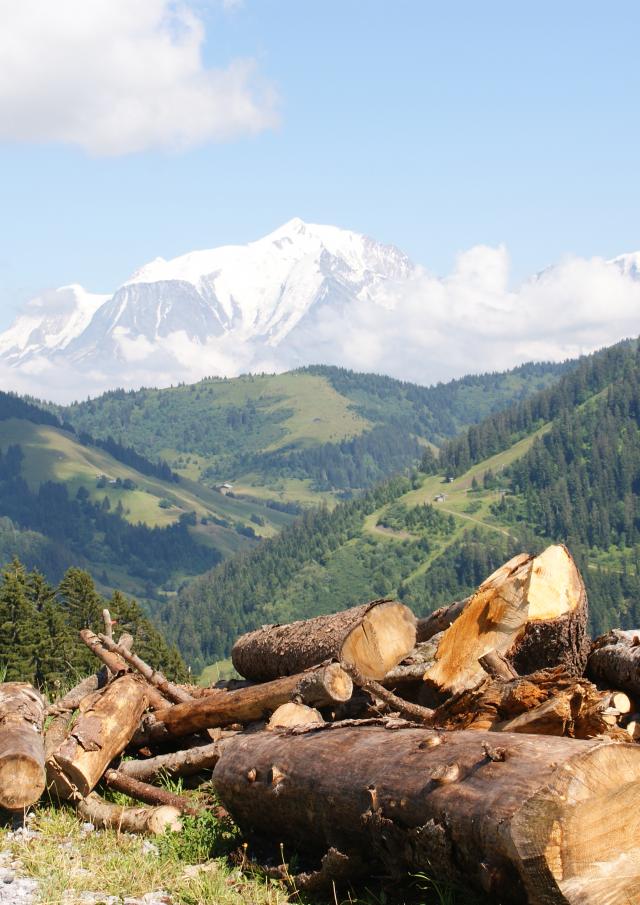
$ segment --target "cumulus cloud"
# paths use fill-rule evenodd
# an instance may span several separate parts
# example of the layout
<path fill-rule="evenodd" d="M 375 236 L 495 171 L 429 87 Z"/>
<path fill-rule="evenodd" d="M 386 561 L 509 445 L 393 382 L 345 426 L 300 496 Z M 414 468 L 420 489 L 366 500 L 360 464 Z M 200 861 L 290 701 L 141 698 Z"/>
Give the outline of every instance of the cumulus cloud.
<path fill-rule="evenodd" d="M 277 372 L 307 364 L 333 364 L 361 371 L 372 371 L 423 384 L 444 381 L 471 373 L 501 370 L 532 360 L 560 360 L 576 357 L 640 332 L 640 281 L 635 271 L 598 258 L 589 260 L 571 257 L 515 288 L 510 287 L 508 252 L 504 247 L 477 246 L 461 254 L 451 274 L 441 278 L 420 270 L 408 281 L 390 286 L 382 305 L 365 299 L 344 304 L 316 306 L 277 346 L 255 340 L 245 341 L 233 333 L 209 339 L 206 344 L 192 341 L 183 330 L 151 342 L 118 327 L 112 337 L 113 344 L 96 364 L 70 366 L 68 359 L 52 360 L 34 356 L 17 369 L 1 367 L 0 376 L 5 387 L 65 401 L 100 392 L 113 387 L 165 386 L 183 381 L 192 382 L 209 375 L 232 376 L 249 372 Z"/>
<path fill-rule="evenodd" d="M 254 59 L 236 59 L 224 68 L 206 68 L 201 55 L 206 32 L 192 5 L 164 0 L 70 0 L 58 3 L 45 0 L 0 0 L 0 139 L 33 142 L 57 142 L 79 146 L 95 155 L 117 155 L 157 148 L 180 149 L 268 129 L 278 121 L 274 88 L 259 76 Z"/>

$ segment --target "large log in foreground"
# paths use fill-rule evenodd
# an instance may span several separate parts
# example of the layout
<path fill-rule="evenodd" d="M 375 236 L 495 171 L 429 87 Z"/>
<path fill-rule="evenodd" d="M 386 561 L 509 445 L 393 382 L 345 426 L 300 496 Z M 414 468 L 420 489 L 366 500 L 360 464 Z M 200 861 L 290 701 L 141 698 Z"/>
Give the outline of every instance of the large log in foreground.
<path fill-rule="evenodd" d="M 39 692 L 27 683 L 12 682 L 0 684 L 0 806 L 10 810 L 20 810 L 37 802 L 45 787 L 45 759 L 42 732 L 44 719 L 45 703 Z"/>
<path fill-rule="evenodd" d="M 451 626 L 440 636 L 434 663 L 425 673 L 424 679 L 445 695 L 460 692 L 478 683 L 486 675 L 478 660 L 491 650 L 508 658 L 518 674 L 528 674 L 547 667 L 563 666 L 570 674 L 579 675 L 583 673 L 590 647 L 587 630 L 587 600 L 584 585 L 574 561 L 566 547 L 555 544 L 536 557 L 518 556 L 500 568 L 483 583 Z"/>
<path fill-rule="evenodd" d="M 232 650 L 232 661 L 235 668 L 245 678 L 255 681 L 265 681 L 297 673 L 328 660 L 347 662 L 357 667 L 364 675 L 376 679 L 382 678 L 413 649 L 416 635 L 416 620 L 410 610 L 401 603 L 385 599 L 371 602 L 331 615 L 325 615 L 284 625 L 268 625 L 239 637 Z"/>
<path fill-rule="evenodd" d="M 640 841 L 637 835 L 637 815 L 640 804 L 640 747 L 629 744 L 510 734 L 500 735 L 500 751 L 495 751 L 497 736 L 486 732 L 454 732 L 362 726 L 357 728 L 320 729 L 300 734 L 257 733 L 248 738 L 239 735 L 226 745 L 213 775 L 216 792 L 237 823 L 246 831 L 255 831 L 323 855 L 331 846 L 346 854 L 357 853 L 399 875 L 422 870 L 434 879 L 449 880 L 485 891 L 497 902 L 536 905 L 629 905 L 640 900 Z"/>
<path fill-rule="evenodd" d="M 124 750 L 134 732 L 147 705 L 146 684 L 140 677 L 126 674 L 114 680 L 102 691 L 91 697 L 61 744 L 47 759 L 47 780 L 62 798 L 75 798 L 88 795 L 98 782 L 109 763 Z"/>
<path fill-rule="evenodd" d="M 261 719 L 282 705 L 297 697 L 308 705 L 323 706 L 349 700 L 353 690 L 352 680 L 340 666 L 334 663 L 299 675 L 288 676 L 265 683 L 231 691 L 217 691 L 191 702 L 177 704 L 155 713 L 155 736 L 162 739 L 161 731 L 172 736 L 182 736 L 205 729 L 238 723 L 245 723 Z"/>

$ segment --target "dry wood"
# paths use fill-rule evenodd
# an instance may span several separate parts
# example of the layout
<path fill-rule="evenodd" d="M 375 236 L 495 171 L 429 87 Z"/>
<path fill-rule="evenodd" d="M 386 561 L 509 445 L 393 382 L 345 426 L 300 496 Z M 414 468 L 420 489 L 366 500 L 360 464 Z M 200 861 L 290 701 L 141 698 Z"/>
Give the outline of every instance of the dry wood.
<path fill-rule="evenodd" d="M 102 611 L 102 615 L 104 627 L 104 633 L 109 639 L 113 639 L 113 624 L 110 612 L 108 608 L 104 608 Z"/>
<path fill-rule="evenodd" d="M 390 706 L 403 715 L 426 725 L 433 725 L 434 710 L 410 702 L 394 694 L 379 683 L 365 676 L 355 667 L 349 664 L 343 663 L 342 667 L 351 677 L 356 685 Z"/>
<path fill-rule="evenodd" d="M 494 727 L 500 731 L 555 736 L 565 736 L 573 720 L 572 706 L 574 694 L 571 690 L 556 695 L 536 707 L 505 722 L 499 724 Z"/>
<path fill-rule="evenodd" d="M 587 675 L 595 681 L 599 681 L 613 688 L 622 690 L 633 696 L 640 696 L 640 630 L 627 631 L 613 630 L 595 640 L 587 664 Z"/>
<path fill-rule="evenodd" d="M 295 674 L 327 660 L 334 660 L 352 663 L 364 674 L 375 679 L 382 678 L 411 651 L 415 643 L 416 620 L 410 610 L 401 603 L 385 599 L 375 601 L 331 615 L 326 615 L 285 625 L 268 625 L 240 637 L 232 649 L 232 662 L 237 671 L 248 679 L 264 681 Z"/>
<path fill-rule="evenodd" d="M 103 662 L 111 674 L 116 675 L 125 672 L 131 672 L 131 668 L 120 654 L 106 648 L 95 633 L 88 629 L 82 629 L 80 633 L 81 641 L 93 652 L 95 656 Z M 163 696 L 157 687 L 148 682 L 147 695 L 150 709 L 156 710 L 168 706 L 168 699 Z"/>
<path fill-rule="evenodd" d="M 126 807 L 107 802 L 94 792 L 79 801 L 77 807 L 78 812 L 83 819 L 90 822 L 98 828 L 113 829 L 123 832 L 162 835 L 168 830 L 179 832 L 182 827 L 180 819 L 181 814 L 177 808 L 165 805 L 158 807 Z"/>
<path fill-rule="evenodd" d="M 37 801 L 45 788 L 45 766 L 44 745 L 42 733 L 44 720 L 45 703 L 39 692 L 29 684 L 16 682 L 0 683 L 0 806 L 12 811 L 25 809 Z"/>
<path fill-rule="evenodd" d="M 181 796 L 142 781 L 115 769 L 106 769 L 103 778 L 105 783 L 108 787 L 145 803 L 153 805 L 168 805 L 177 809 L 182 813 L 194 816 L 202 812 L 203 808 L 195 806 L 192 802 Z"/>
<path fill-rule="evenodd" d="M 429 640 L 434 636 L 446 630 L 460 615 L 471 598 L 466 598 L 461 600 L 437 609 L 427 616 L 418 619 L 416 629 L 416 644 L 424 643 Z"/>
<path fill-rule="evenodd" d="M 640 714 L 633 714 L 629 720 L 625 723 L 624 729 L 632 740 L 636 741 L 640 740 Z"/>
<path fill-rule="evenodd" d="M 604 706 L 612 708 L 616 710 L 622 715 L 630 714 L 634 708 L 631 699 L 625 692 L 617 691 L 612 691 L 608 692 L 605 692 L 603 699 Z"/>
<path fill-rule="evenodd" d="M 260 719 L 283 704 L 299 698 L 309 705 L 323 706 L 350 699 L 353 687 L 350 678 L 336 663 L 303 674 L 285 677 L 262 684 L 230 691 L 218 691 L 190 703 L 178 704 L 156 713 L 156 727 L 154 731 L 157 737 L 161 738 L 162 729 L 157 728 L 157 723 L 161 723 L 169 736 L 180 736 L 205 729 L 237 723 L 245 723 Z"/>
<path fill-rule="evenodd" d="M 635 829 L 640 798 L 640 751 L 636 745 L 504 733 L 500 738 L 501 752 L 496 751 L 496 735 L 482 732 L 441 733 L 424 729 L 401 729 L 391 732 L 381 727 L 363 726 L 357 728 L 323 729 L 290 736 L 264 732 L 245 738 L 239 735 L 226 747 L 214 771 L 214 784 L 220 798 L 242 830 L 261 832 L 296 847 L 324 853 L 332 846 L 343 852 L 353 852 L 402 876 L 419 870 L 436 879 L 473 886 L 492 896 L 491 901 L 527 903 L 531 905 L 627 905 L 640 899 L 640 850 Z"/>
<path fill-rule="evenodd" d="M 61 698 L 52 703 L 47 710 L 47 720 L 45 734 L 45 759 L 49 758 L 50 754 L 60 745 L 66 736 L 74 712 L 79 708 L 82 701 L 96 692 L 100 686 L 101 676 L 97 673 L 82 680 Z"/>
<path fill-rule="evenodd" d="M 588 650 L 587 625 L 587 601 L 583 582 L 573 560 L 565 546 L 557 545 L 548 548 L 538 557 L 516 557 L 498 570 L 483 583 L 456 620 L 442 635 L 435 656 L 435 663 L 425 672 L 425 680 L 440 693 L 453 694 L 476 685 L 484 677 L 484 671 L 478 660 L 492 650 L 504 655 L 519 674 L 527 674 L 546 667 L 561 665 L 575 675 L 582 675 Z"/>
<path fill-rule="evenodd" d="M 478 658 L 479 664 L 487 674 L 494 678 L 500 678 L 507 681 L 518 677 L 517 672 L 505 657 L 499 651 L 493 650 Z"/>
<path fill-rule="evenodd" d="M 134 732 L 147 705 L 147 684 L 137 676 L 125 674 L 111 681 L 107 687 L 90 698 L 88 705 L 79 715 L 62 743 L 47 759 L 47 777 L 49 782 L 62 798 L 74 798 L 87 796 L 98 782 L 110 761 L 124 750 Z"/>
<path fill-rule="evenodd" d="M 126 775 L 144 782 L 152 782 L 161 775 L 174 776 L 186 776 L 195 775 L 205 770 L 213 768 L 219 759 L 223 747 L 226 740 L 233 737 L 235 733 L 227 731 L 223 732 L 218 730 L 219 736 L 216 740 L 208 744 L 193 747 L 183 750 L 144 759 L 128 760 L 121 763 L 119 767 L 119 772 Z"/>
<path fill-rule="evenodd" d="M 192 700 L 191 696 L 183 689 L 171 682 L 160 672 L 155 670 L 135 654 L 119 645 L 101 633 L 98 637 L 107 650 L 118 655 L 137 671 L 152 685 L 158 688 L 165 698 L 178 703 Z"/>
<path fill-rule="evenodd" d="M 297 726 L 313 724 L 321 724 L 325 722 L 323 717 L 317 709 L 306 705 L 293 702 L 288 702 L 277 708 L 271 716 L 267 725 L 267 730 L 290 728 Z"/>

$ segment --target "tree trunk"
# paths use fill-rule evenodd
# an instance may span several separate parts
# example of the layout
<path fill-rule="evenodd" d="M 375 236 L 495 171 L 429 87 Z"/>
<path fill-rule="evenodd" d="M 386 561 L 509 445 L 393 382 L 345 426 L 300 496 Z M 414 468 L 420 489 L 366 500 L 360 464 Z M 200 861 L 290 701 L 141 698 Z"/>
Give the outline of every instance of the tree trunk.
<path fill-rule="evenodd" d="M 409 609 L 400 603 L 388 600 L 378 600 L 331 615 L 325 615 L 284 625 L 268 625 L 240 637 L 232 649 L 232 663 L 240 674 L 253 681 L 264 681 L 299 673 L 328 659 L 353 663 L 363 674 L 376 679 L 382 678 L 411 651 L 415 643 L 415 618 Z"/>
<path fill-rule="evenodd" d="M 80 706 L 82 701 L 89 696 L 93 695 L 100 688 L 100 677 L 97 673 L 82 680 L 61 698 L 50 705 L 47 710 L 47 727 L 45 733 L 45 759 L 48 760 L 50 755 L 57 749 L 66 736 L 74 713 Z"/>
<path fill-rule="evenodd" d="M 62 798 L 86 797 L 98 782 L 111 760 L 122 752 L 131 738 L 147 705 L 147 684 L 136 676 L 126 674 L 115 679 L 103 690 L 90 699 L 87 709 L 81 712 L 63 742 L 47 759 L 47 771 L 48 781 Z"/>
<path fill-rule="evenodd" d="M 77 810 L 80 816 L 98 828 L 111 829 L 121 832 L 161 835 L 165 833 L 167 829 L 178 833 L 181 829 L 180 812 L 177 808 L 171 806 L 149 807 L 126 807 L 107 802 L 94 792 L 87 797 L 78 801 Z"/>
<path fill-rule="evenodd" d="M 180 703 L 192 700 L 191 695 L 183 689 L 171 682 L 160 672 L 154 669 L 134 653 L 110 639 L 104 633 L 97 636 L 103 646 L 109 651 L 118 655 L 145 678 L 147 682 L 156 687 L 168 700 Z"/>
<path fill-rule="evenodd" d="M 80 634 L 81 640 L 108 669 L 114 676 L 123 673 L 131 672 L 131 668 L 120 654 L 106 648 L 95 633 L 88 629 L 81 629 Z M 147 694 L 150 709 L 154 710 L 165 708 L 169 702 L 153 684 L 148 683 Z"/>
<path fill-rule="evenodd" d="M 168 805 L 175 808 L 181 812 L 194 816 L 202 812 L 203 808 L 195 807 L 192 802 L 183 797 L 134 778 L 118 770 L 109 769 L 104 772 L 103 780 L 108 787 L 140 801 L 153 805 Z"/>
<path fill-rule="evenodd" d="M 12 811 L 21 810 L 35 803 L 40 797 L 45 787 L 44 745 L 42 733 L 44 719 L 45 703 L 39 692 L 27 683 L 11 682 L 0 684 L 0 806 Z"/>
<path fill-rule="evenodd" d="M 218 691 L 190 703 L 177 704 L 155 714 L 156 721 L 164 726 L 169 736 L 183 736 L 200 730 L 238 723 L 244 723 L 260 720 L 283 704 L 297 697 L 308 705 L 321 706 L 348 700 L 351 696 L 353 688 L 352 680 L 336 663 L 300 675 L 288 676 L 265 683 L 231 691 Z M 157 728 L 157 737 L 161 739 L 161 730 Z"/>
<path fill-rule="evenodd" d="M 219 796 L 239 826 L 320 854 L 333 847 L 346 854 L 360 854 L 401 876 L 419 871 L 438 881 L 452 881 L 482 890 L 497 902 L 536 905 L 627 905 L 640 899 L 640 851 L 636 835 L 637 812 L 640 805 L 640 750 L 636 745 L 510 734 L 500 736 L 501 751 L 493 750 L 498 736 L 482 732 L 441 733 L 424 729 L 389 730 L 365 725 L 359 728 L 324 728 L 293 735 L 266 732 L 232 739 L 214 770 L 214 785 Z"/>
<path fill-rule="evenodd" d="M 233 732 L 220 733 L 220 738 L 206 745 L 202 745 L 179 751 L 140 760 L 127 760 L 122 762 L 119 767 L 119 773 L 126 775 L 144 782 L 153 782 L 159 775 L 178 776 L 191 776 L 214 767 L 218 760 L 225 742 L 234 736 Z"/>
<path fill-rule="evenodd" d="M 612 688 L 620 689 L 634 696 L 640 696 L 640 630 L 625 631 L 613 630 L 595 640 L 587 664 L 587 673 L 594 681 L 598 681 Z"/>
<path fill-rule="evenodd" d="M 479 658 L 493 650 L 507 658 L 518 674 L 528 674 L 544 668 L 560 665 L 574 675 L 582 675 L 589 648 L 587 633 L 587 600 L 583 582 L 572 558 L 565 546 L 558 545 L 547 548 L 539 557 L 516 557 L 485 581 L 455 621 L 441 636 L 433 664 L 425 673 L 425 680 L 440 693 L 450 695 L 474 686 L 485 676 Z"/>

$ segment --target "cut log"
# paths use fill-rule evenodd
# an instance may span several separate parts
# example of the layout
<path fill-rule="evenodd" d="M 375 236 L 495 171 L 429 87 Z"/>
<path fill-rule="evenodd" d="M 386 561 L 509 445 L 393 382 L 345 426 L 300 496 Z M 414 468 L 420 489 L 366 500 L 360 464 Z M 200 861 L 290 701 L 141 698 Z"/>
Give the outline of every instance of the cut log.
<path fill-rule="evenodd" d="M 501 751 L 495 750 L 497 735 L 483 732 L 442 733 L 424 729 L 389 730 L 372 726 L 333 729 L 329 726 L 290 736 L 264 732 L 246 738 L 238 735 L 226 748 L 212 775 L 217 793 L 239 827 L 321 854 L 333 846 L 342 852 L 359 854 L 400 876 L 419 871 L 434 879 L 477 888 L 492 897 L 490 901 L 537 905 L 627 905 L 640 899 L 640 844 L 636 833 L 640 793 L 640 750 L 635 745 L 504 733 L 500 738 Z"/>
<path fill-rule="evenodd" d="M 175 776 L 191 776 L 214 767 L 220 756 L 225 741 L 234 736 L 233 732 L 220 732 L 220 738 L 206 745 L 202 745 L 179 751 L 140 760 L 126 760 L 119 765 L 119 772 L 126 775 L 144 782 L 154 782 L 160 775 Z"/>
<path fill-rule="evenodd" d="M 627 631 L 613 630 L 598 638 L 593 644 L 587 665 L 587 675 L 595 681 L 626 692 L 634 696 L 640 696 L 640 630 Z"/>
<path fill-rule="evenodd" d="M 573 696 L 573 691 L 565 691 L 553 697 L 536 707 L 505 722 L 497 724 L 495 727 L 498 731 L 556 736 L 565 736 L 573 720 L 572 708 Z"/>
<path fill-rule="evenodd" d="M 32 805 L 40 798 L 46 784 L 44 746 L 42 733 L 44 720 L 45 703 L 39 692 L 28 683 L 10 682 L 0 684 L 0 806 L 12 811 L 21 810 Z"/>
<path fill-rule="evenodd" d="M 180 703 L 192 700 L 191 696 L 183 689 L 166 679 L 164 675 L 150 666 L 138 656 L 122 646 L 119 645 L 103 634 L 97 636 L 107 650 L 118 655 L 145 678 L 147 682 L 156 687 L 168 700 Z"/>
<path fill-rule="evenodd" d="M 115 679 L 103 690 L 95 694 L 87 708 L 81 712 L 62 743 L 47 759 L 47 780 L 61 798 L 86 797 L 98 782 L 109 763 L 124 750 L 134 732 L 147 705 L 147 684 L 137 676 L 126 674 Z"/>
<path fill-rule="evenodd" d="M 446 630 L 460 615 L 471 598 L 470 597 L 439 608 L 427 616 L 418 619 L 416 627 L 416 643 L 420 644 L 430 640 L 433 636 Z"/>
<path fill-rule="evenodd" d="M 100 686 L 101 675 L 95 674 L 82 680 L 61 698 L 57 700 L 48 707 L 45 735 L 45 760 L 59 747 L 66 736 L 74 713 L 80 706 L 82 701 L 96 692 Z"/>
<path fill-rule="evenodd" d="M 293 702 L 289 702 L 282 705 L 276 709 L 270 718 L 266 728 L 268 730 L 288 728 L 313 724 L 323 724 L 325 721 L 320 712 L 315 708 Z"/>
<path fill-rule="evenodd" d="M 268 625 L 240 637 L 232 648 L 232 662 L 237 671 L 246 678 L 256 681 L 265 681 L 297 673 L 328 660 L 348 662 L 356 666 L 363 674 L 376 679 L 382 678 L 411 651 L 415 643 L 416 621 L 410 610 L 401 603 L 385 599 L 375 601 L 331 615 L 326 615 L 285 625 Z"/>
<path fill-rule="evenodd" d="M 111 829 L 122 832 L 158 835 L 162 835 L 168 830 L 179 832 L 182 828 L 180 811 L 176 808 L 171 806 L 149 807 L 129 807 L 117 805 L 106 801 L 94 792 L 79 802 L 76 808 L 81 817 L 98 828 Z"/>
<path fill-rule="evenodd" d="M 582 674 L 589 648 L 587 632 L 587 600 L 583 582 L 572 558 L 565 546 L 557 545 L 548 548 L 538 557 L 516 557 L 485 581 L 453 624 L 442 634 L 435 656 L 435 662 L 425 673 L 425 680 L 439 693 L 450 695 L 475 686 L 485 675 L 478 659 L 493 650 L 505 657 L 519 674 L 528 674 L 544 668 L 560 665 L 576 676 Z"/>
<path fill-rule="evenodd" d="M 162 730 L 158 725 L 163 726 L 168 736 L 183 736 L 200 730 L 239 723 L 246 723 L 262 719 L 283 704 L 295 699 L 312 706 L 324 706 L 345 701 L 351 697 L 353 686 L 351 679 L 336 663 L 300 675 L 288 676 L 265 683 L 231 691 L 218 691 L 192 702 L 172 706 L 155 714 L 156 721 L 154 731 L 156 737 L 161 740 Z"/>
<path fill-rule="evenodd" d="M 142 802 L 153 805 L 168 805 L 175 808 L 181 813 L 188 814 L 194 816 L 202 812 L 204 808 L 195 806 L 192 802 L 183 797 L 134 778 L 118 770 L 109 769 L 104 772 L 103 778 L 106 785 L 110 788 Z"/>
<path fill-rule="evenodd" d="M 630 698 L 625 692 L 617 691 L 613 691 L 604 693 L 603 704 L 604 706 L 612 708 L 616 710 L 622 715 L 630 714 L 633 709 L 633 704 Z"/>

